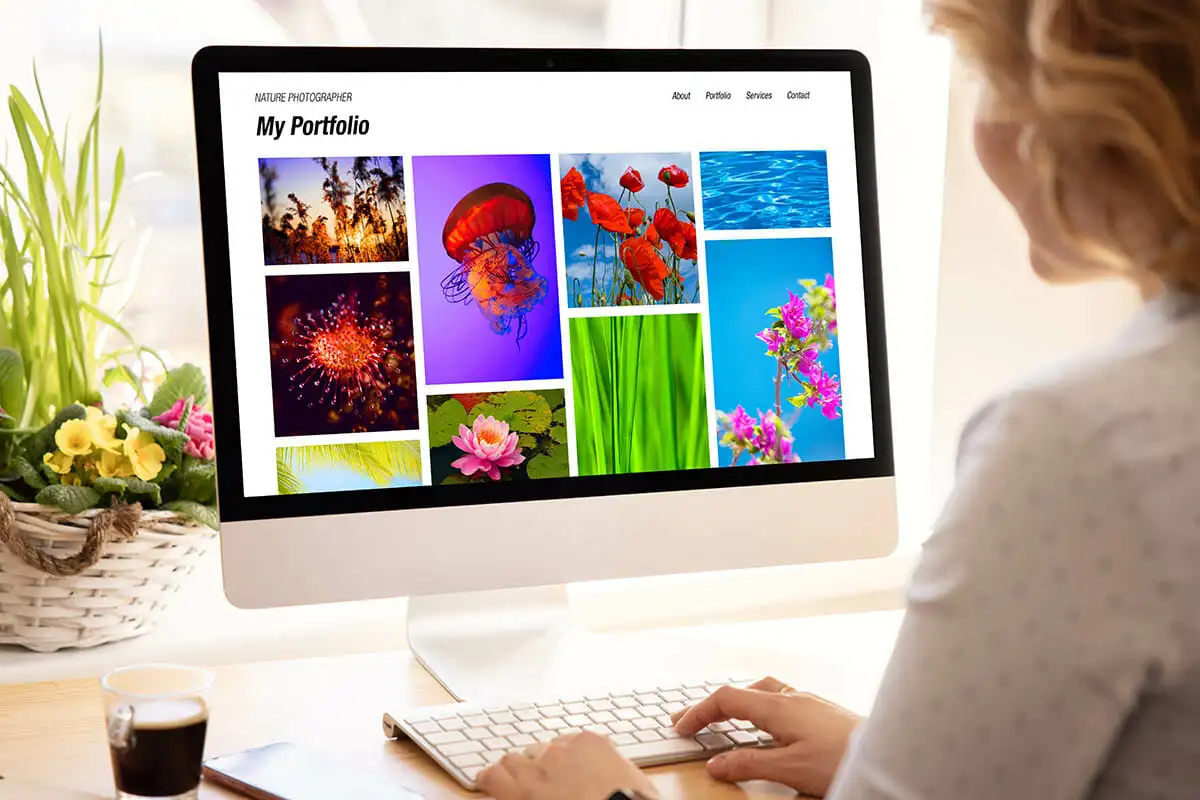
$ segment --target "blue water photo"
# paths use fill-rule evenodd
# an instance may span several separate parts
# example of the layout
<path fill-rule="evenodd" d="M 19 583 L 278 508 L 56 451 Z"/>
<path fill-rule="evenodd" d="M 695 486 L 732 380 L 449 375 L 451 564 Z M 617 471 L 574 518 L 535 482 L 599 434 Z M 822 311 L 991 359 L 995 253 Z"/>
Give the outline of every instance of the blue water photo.
<path fill-rule="evenodd" d="M 704 229 L 711 231 L 727 231 L 830 228 L 831 224 L 828 171 L 825 151 L 767 151 L 745 152 L 724 151 L 700 153 Z"/>

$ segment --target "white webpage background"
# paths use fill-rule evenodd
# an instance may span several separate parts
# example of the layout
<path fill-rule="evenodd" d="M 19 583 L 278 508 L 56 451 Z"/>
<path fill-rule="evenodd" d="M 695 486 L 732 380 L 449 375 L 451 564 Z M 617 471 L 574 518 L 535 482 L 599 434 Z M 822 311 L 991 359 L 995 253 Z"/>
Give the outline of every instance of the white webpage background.
<path fill-rule="evenodd" d="M 726 72 L 610 73 L 254 73 L 221 75 L 219 80 L 229 232 L 235 354 L 245 495 L 275 495 L 277 488 L 265 277 L 297 269 L 264 266 L 258 159 L 282 157 L 404 156 L 410 227 L 415 221 L 411 163 L 412 155 L 549 154 L 555 177 L 560 154 L 692 152 L 694 174 L 699 152 L 710 150 L 823 150 L 827 152 L 832 228 L 808 233 L 831 237 L 838 294 L 838 325 L 846 458 L 869 458 L 874 454 L 851 85 L 849 73 Z M 256 137 L 258 116 L 290 119 L 296 114 L 309 118 L 360 116 L 371 121 L 366 135 Z M 255 93 L 352 92 L 352 102 L 306 103 L 256 103 Z M 409 230 L 416 334 L 420 343 L 415 228 Z M 408 269 L 408 265 L 355 264 L 303 270 L 327 272 Z M 699 239 L 731 238 L 727 232 L 704 233 L 700 199 L 696 196 Z M 705 100 L 705 92 L 730 91 L 731 100 Z M 746 100 L 747 91 L 772 92 L 772 100 Z M 764 231 L 734 235 L 775 238 L 788 233 Z M 788 91 L 811 92 L 809 100 L 786 100 Z M 417 370 L 419 400 L 425 400 L 423 367 Z M 691 101 L 671 100 L 673 91 L 691 92 Z"/>

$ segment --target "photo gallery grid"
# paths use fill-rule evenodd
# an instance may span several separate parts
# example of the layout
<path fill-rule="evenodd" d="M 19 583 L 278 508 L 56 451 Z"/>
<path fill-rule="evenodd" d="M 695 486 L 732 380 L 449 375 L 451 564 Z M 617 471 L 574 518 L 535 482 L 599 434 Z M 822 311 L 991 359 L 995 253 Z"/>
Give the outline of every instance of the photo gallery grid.
<path fill-rule="evenodd" d="M 262 158 L 258 161 L 278 494 L 289 494 L 845 459 L 828 169 L 825 150 Z"/>

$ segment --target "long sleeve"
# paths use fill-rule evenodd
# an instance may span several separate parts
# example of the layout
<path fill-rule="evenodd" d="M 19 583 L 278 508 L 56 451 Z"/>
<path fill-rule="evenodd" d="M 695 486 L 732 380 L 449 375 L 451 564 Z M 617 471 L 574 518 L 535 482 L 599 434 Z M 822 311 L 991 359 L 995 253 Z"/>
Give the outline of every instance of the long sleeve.
<path fill-rule="evenodd" d="M 835 800 L 1048 800 L 1088 797 L 1144 687 L 1160 667 L 1167 617 L 1155 588 L 1158 558 L 1144 529 L 1123 463 L 1112 458 L 1106 431 L 1088 430 L 1068 402 L 1029 391 L 998 400 L 974 417 L 961 441 L 955 490 L 924 551 L 909 592 L 909 609 L 871 716 L 858 733 L 829 796 Z"/>

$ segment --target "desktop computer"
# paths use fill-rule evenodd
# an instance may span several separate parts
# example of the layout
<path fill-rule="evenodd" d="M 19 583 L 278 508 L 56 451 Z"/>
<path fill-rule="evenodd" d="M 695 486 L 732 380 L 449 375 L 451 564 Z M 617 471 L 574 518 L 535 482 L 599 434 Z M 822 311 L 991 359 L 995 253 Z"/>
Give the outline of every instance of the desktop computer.
<path fill-rule="evenodd" d="M 195 56 L 193 79 L 218 460 L 224 582 L 231 603 L 251 608 L 409 595 L 408 635 L 416 658 L 460 701 L 536 690 L 549 663 L 574 647 L 564 586 L 572 582 L 869 558 L 889 554 L 896 543 L 896 513 L 876 196 L 870 72 L 861 54 L 837 51 L 636 51 L 213 47 Z M 429 751 L 469 784 L 477 752 Z M 428 719 L 399 724 L 415 739 L 436 728 Z"/>

